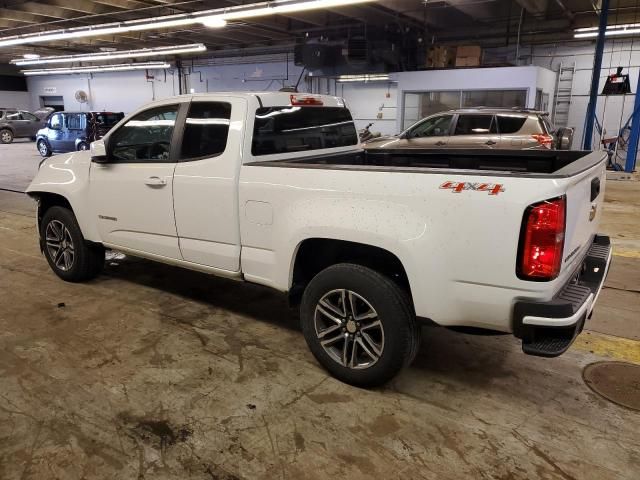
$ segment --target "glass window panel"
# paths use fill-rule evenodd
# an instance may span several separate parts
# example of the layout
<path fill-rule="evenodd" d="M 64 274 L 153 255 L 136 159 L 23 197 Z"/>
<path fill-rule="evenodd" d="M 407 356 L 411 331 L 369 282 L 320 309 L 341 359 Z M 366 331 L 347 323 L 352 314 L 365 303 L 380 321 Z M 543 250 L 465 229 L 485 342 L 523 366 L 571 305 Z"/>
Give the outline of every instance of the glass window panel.
<path fill-rule="evenodd" d="M 499 132 L 502 134 L 512 134 L 518 132 L 522 127 L 526 120 L 526 117 L 522 116 L 508 115 L 498 115 L 497 118 Z"/>
<path fill-rule="evenodd" d="M 437 136 L 448 136 L 452 118 L 452 115 L 444 115 L 440 116 L 436 116 L 428 119 L 420 123 L 412 128 L 409 133 L 409 138 L 417 138 Z"/>
<path fill-rule="evenodd" d="M 252 147 L 252 152 L 255 156 L 349 146 L 358 144 L 359 140 L 353 120 L 348 109 L 339 107 L 317 107 L 280 106 L 260 108 L 256 111 Z"/>
<path fill-rule="evenodd" d="M 220 102 L 192 102 L 187 117 L 182 145 L 181 158 L 188 159 L 211 157 L 222 154 L 226 148 L 231 115 L 231 104 Z"/>
<path fill-rule="evenodd" d="M 494 118 L 492 115 L 479 115 L 461 114 L 458 118 L 454 135 L 485 135 L 491 133 L 495 133 Z"/>
<path fill-rule="evenodd" d="M 155 163 L 171 161 L 170 156 L 171 139 L 178 110 L 178 105 L 169 105 L 150 109 L 142 112 L 135 116 L 114 132 L 109 141 L 109 145 L 115 162 L 146 162 Z"/>
<path fill-rule="evenodd" d="M 462 106 L 465 108 L 478 107 L 515 108 L 524 108 L 526 103 L 526 90 L 471 90 L 462 92 Z"/>

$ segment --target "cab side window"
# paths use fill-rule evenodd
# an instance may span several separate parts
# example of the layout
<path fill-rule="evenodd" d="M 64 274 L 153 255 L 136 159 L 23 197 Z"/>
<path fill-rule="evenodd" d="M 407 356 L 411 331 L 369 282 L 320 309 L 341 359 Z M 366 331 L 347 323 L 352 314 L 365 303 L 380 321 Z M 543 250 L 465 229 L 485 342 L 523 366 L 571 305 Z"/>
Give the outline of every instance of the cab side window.
<path fill-rule="evenodd" d="M 460 114 L 456 126 L 454 135 L 480 135 L 492 133 L 497 133 L 495 118 L 493 115 L 478 115 Z"/>
<path fill-rule="evenodd" d="M 63 120 L 62 114 L 58 113 L 55 113 L 57 114 L 53 114 L 50 118 L 49 123 L 50 128 L 54 129 L 59 130 L 62 128 Z"/>
<path fill-rule="evenodd" d="M 231 115 L 231 104 L 223 102 L 191 102 L 186 120 L 181 149 L 181 160 L 192 160 L 217 156 L 222 154 L 226 148 Z"/>
<path fill-rule="evenodd" d="M 35 121 L 39 121 L 38 118 L 34 115 L 30 113 L 25 111 L 22 111 L 20 112 L 23 120 Z"/>
<path fill-rule="evenodd" d="M 148 163 L 171 162 L 170 154 L 171 142 L 179 105 L 168 105 L 154 108 L 141 112 L 127 122 L 110 136 L 109 143 L 109 149 L 114 162 L 127 163 Z"/>
<path fill-rule="evenodd" d="M 451 123 L 453 116 L 451 115 L 443 115 L 430 118 L 417 125 L 410 131 L 409 138 L 418 138 L 438 136 L 448 136 Z"/>
<path fill-rule="evenodd" d="M 22 118 L 21 114 L 17 111 L 6 111 L 5 118 L 7 121 L 11 121 L 22 120 Z"/>

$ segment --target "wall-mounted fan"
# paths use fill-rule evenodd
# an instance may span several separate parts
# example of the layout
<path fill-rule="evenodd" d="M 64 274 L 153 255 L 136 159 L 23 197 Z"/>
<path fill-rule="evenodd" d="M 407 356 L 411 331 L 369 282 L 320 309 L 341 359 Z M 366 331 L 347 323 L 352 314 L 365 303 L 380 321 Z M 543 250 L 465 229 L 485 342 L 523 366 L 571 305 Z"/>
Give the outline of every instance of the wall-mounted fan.
<path fill-rule="evenodd" d="M 88 96 L 86 92 L 82 90 L 79 90 L 75 92 L 75 100 L 82 104 L 88 102 Z"/>

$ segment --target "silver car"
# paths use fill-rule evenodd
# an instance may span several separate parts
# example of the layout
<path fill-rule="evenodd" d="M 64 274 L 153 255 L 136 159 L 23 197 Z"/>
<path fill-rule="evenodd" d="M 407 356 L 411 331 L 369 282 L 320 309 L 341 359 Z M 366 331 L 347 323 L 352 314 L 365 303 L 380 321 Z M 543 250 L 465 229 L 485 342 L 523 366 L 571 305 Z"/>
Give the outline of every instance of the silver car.
<path fill-rule="evenodd" d="M 397 136 L 375 138 L 363 144 L 366 149 L 413 148 L 464 148 L 511 149 L 569 149 L 572 141 L 573 130 L 565 128 L 557 129 L 552 126 L 545 112 L 519 109 L 503 109 L 473 108 L 447 111 L 432 115 L 419 121 Z"/>
<path fill-rule="evenodd" d="M 7 144 L 13 142 L 14 138 L 25 137 L 35 140 L 37 131 L 44 127 L 46 121 L 39 118 L 27 111 L 16 109 L 0 109 L 0 143 Z"/>

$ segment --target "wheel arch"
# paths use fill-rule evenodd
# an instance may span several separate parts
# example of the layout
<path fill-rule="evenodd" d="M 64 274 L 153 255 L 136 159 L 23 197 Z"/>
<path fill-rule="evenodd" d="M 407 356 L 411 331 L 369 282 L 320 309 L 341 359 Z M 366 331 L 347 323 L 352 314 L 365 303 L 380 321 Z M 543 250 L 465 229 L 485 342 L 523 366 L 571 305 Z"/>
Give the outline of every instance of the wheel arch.
<path fill-rule="evenodd" d="M 316 237 L 303 239 L 295 248 L 292 264 L 290 278 L 289 300 L 293 305 L 298 304 L 306 286 L 315 275 L 329 266 L 341 263 L 352 263 L 370 268 L 388 277 L 397 284 L 412 298 L 411 288 L 407 272 L 400 258 L 392 252 L 379 246 L 351 241 L 328 238 L 320 238 Z"/>

